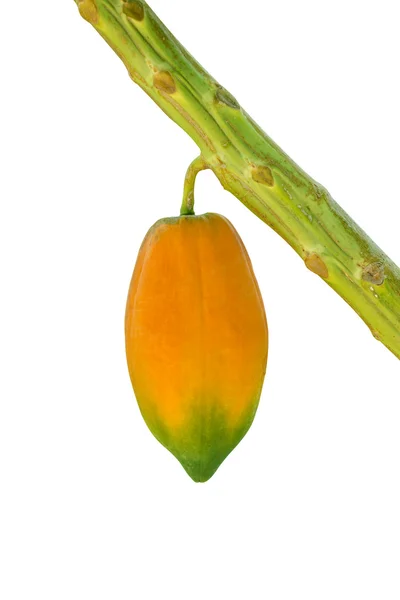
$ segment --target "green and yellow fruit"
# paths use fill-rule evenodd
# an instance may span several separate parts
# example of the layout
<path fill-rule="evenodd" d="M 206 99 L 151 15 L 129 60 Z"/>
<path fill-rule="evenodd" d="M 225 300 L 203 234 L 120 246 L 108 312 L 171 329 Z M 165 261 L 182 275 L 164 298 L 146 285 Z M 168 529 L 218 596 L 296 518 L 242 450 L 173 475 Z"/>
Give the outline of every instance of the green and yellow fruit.
<path fill-rule="evenodd" d="M 237 232 L 226 218 L 211 213 L 199 216 L 184 216 L 163 219 L 154 224 L 147 234 L 141 246 L 130 286 L 126 310 L 125 327 L 127 361 L 132 384 L 142 415 L 152 433 L 179 461 L 194 481 L 207 481 L 250 428 L 257 408 L 265 374 L 268 348 L 268 331 L 263 303 L 247 252 Z"/>

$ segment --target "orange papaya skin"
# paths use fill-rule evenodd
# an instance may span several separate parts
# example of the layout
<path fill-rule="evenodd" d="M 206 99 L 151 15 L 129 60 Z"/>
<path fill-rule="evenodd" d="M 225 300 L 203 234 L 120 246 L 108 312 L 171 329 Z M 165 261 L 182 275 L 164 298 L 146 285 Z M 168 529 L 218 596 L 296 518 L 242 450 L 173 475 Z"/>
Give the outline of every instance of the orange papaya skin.
<path fill-rule="evenodd" d="M 198 216 L 185 216 L 162 219 L 151 227 L 141 246 L 130 285 L 125 316 L 126 355 L 130 377 L 141 413 L 150 430 L 161 443 L 174 454 L 194 481 L 207 481 L 247 432 L 253 420 L 259 401 L 266 368 L 268 348 L 268 331 L 263 302 L 248 254 L 237 232 L 227 219 L 217 214 L 210 213 Z"/>

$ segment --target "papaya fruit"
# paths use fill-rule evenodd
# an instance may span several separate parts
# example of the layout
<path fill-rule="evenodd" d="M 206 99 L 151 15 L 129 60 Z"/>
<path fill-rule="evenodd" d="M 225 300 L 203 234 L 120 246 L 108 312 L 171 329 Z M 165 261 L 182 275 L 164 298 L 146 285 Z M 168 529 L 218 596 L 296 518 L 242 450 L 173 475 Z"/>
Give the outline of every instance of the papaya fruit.
<path fill-rule="evenodd" d="M 207 481 L 247 432 L 254 418 L 263 385 L 268 353 L 268 330 L 263 302 L 247 251 L 232 224 L 221 215 L 209 213 L 198 216 L 192 215 L 161 219 L 152 226 L 141 245 L 128 293 L 125 320 L 126 355 L 131 382 L 144 420 L 153 434 L 180 462 L 191 478 L 197 482 Z"/>

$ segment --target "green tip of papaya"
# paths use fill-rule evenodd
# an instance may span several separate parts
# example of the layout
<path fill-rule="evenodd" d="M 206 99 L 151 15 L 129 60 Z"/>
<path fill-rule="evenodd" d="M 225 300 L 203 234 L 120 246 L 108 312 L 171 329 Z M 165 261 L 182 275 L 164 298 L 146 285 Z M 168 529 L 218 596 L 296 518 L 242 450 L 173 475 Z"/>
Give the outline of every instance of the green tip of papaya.
<path fill-rule="evenodd" d="M 195 459 L 187 460 L 177 457 L 179 461 L 191 479 L 197 483 L 204 483 L 211 479 L 227 456 L 227 453 L 222 456 L 212 456 L 206 460 L 202 457 Z"/>
<path fill-rule="evenodd" d="M 212 469 L 201 467 L 195 465 L 190 467 L 182 465 L 189 476 L 195 483 L 204 483 L 210 480 L 215 473 L 218 467 Z"/>
<path fill-rule="evenodd" d="M 204 483 L 211 479 L 221 465 L 246 434 L 252 423 L 254 416 L 254 408 L 248 410 L 246 414 L 243 414 L 239 424 L 235 427 L 231 426 L 225 412 L 215 406 L 209 411 L 203 412 L 200 418 L 198 412 L 186 420 L 180 434 L 168 432 L 162 426 L 152 430 L 162 444 L 176 457 L 192 480 L 197 483 Z"/>

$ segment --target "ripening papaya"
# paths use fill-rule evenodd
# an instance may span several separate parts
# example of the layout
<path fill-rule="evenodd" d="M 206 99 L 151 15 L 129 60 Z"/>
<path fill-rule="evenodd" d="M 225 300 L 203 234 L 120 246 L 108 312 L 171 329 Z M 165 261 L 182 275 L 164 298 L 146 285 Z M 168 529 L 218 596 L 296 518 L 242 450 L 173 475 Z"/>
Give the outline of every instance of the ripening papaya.
<path fill-rule="evenodd" d="M 248 254 L 237 232 L 227 219 L 217 214 L 208 213 L 200 216 L 192 215 L 161 219 L 151 227 L 141 246 L 130 285 L 125 318 L 126 355 L 131 380 L 141 413 L 151 432 L 180 462 L 192 479 L 197 482 L 207 481 L 247 432 L 253 420 L 260 398 L 266 367 L 268 348 L 268 331 L 263 302 Z"/>

